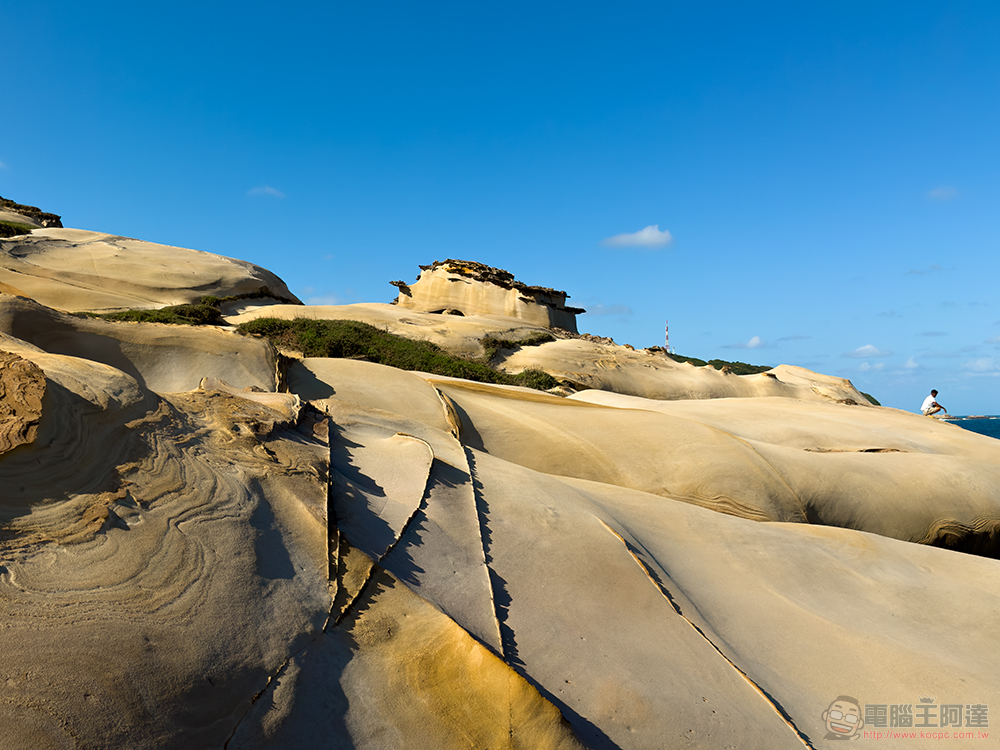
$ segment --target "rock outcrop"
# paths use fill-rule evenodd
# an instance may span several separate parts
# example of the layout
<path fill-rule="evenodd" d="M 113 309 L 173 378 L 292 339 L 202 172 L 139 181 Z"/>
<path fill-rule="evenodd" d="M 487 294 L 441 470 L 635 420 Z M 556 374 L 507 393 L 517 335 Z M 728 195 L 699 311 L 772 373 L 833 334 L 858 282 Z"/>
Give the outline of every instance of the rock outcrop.
<path fill-rule="evenodd" d="M 31 227 L 50 228 L 62 228 L 61 217 L 55 214 L 44 212 L 37 207 L 22 204 L 0 197 L 0 224 L 6 223 Z M 5 233 L 0 233 L 0 237 L 15 236 L 13 230 Z"/>
<path fill-rule="evenodd" d="M 103 233 L 73 229 L 35 229 L 31 234 L 0 241 L 0 282 L 47 306 L 70 312 L 83 311 L 99 312 L 133 308 L 146 309 L 197 302 L 205 295 L 220 297 L 247 295 L 270 297 L 274 302 L 299 303 L 277 276 L 251 263 L 193 250 L 162 245 Z"/>
<path fill-rule="evenodd" d="M 1000 442 L 918 415 L 852 403 L 848 381 L 781 366 L 765 376 L 734 376 L 601 342 L 565 338 L 519 351 L 591 387 L 566 398 L 524 388 L 480 384 L 354 360 L 311 358 L 280 362 L 272 344 L 219 327 L 112 322 L 74 317 L 35 301 L 0 294 L 0 725 L 4 750 L 107 747 L 346 748 L 620 750 L 819 747 L 827 731 L 821 714 L 842 693 L 869 705 L 917 704 L 921 695 L 934 696 L 936 706 L 987 707 L 1000 699 L 996 614 L 1000 604 Z M 355 317 L 475 355 L 484 333 L 531 334 L 547 325 L 499 315 L 444 316 L 384 304 L 325 308 L 281 305 L 238 316 Z M 86 300 L 122 298 L 122 269 L 146 261 L 143 246 L 113 242 L 75 270 L 67 255 L 44 276 L 53 286 L 86 277 Z M 191 255 L 190 279 L 233 261 Z M 173 279 L 175 297 L 201 294 Z M 923 747 L 915 738 L 895 740 L 898 747 Z"/>
<path fill-rule="evenodd" d="M 421 271 L 415 283 L 408 285 L 400 281 L 391 283 L 400 290 L 395 304 L 406 309 L 433 313 L 458 312 L 464 315 L 497 315 L 521 320 L 535 325 L 577 332 L 576 316 L 585 310 L 566 306 L 567 293 L 546 287 L 530 286 L 516 280 L 511 273 L 476 262 L 450 259 L 420 267 Z"/>

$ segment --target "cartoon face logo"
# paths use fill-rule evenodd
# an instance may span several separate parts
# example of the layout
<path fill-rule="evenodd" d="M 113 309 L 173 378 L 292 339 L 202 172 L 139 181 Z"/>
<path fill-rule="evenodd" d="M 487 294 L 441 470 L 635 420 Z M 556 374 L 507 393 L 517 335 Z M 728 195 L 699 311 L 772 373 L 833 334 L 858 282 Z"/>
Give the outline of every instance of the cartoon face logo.
<path fill-rule="evenodd" d="M 822 715 L 827 731 L 826 739 L 857 739 L 861 736 L 857 734 L 864 724 L 859 702 L 853 697 L 842 695 L 836 698 Z"/>

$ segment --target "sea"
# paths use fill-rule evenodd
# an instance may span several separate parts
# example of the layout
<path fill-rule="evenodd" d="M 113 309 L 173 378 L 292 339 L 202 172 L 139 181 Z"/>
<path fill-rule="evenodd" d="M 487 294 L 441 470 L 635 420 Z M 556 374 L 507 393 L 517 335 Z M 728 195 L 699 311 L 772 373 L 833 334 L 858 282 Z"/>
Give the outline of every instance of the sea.
<path fill-rule="evenodd" d="M 956 417 L 952 419 L 944 420 L 962 427 L 968 430 L 1000 440 L 1000 416 L 987 416 L 985 417 Z"/>

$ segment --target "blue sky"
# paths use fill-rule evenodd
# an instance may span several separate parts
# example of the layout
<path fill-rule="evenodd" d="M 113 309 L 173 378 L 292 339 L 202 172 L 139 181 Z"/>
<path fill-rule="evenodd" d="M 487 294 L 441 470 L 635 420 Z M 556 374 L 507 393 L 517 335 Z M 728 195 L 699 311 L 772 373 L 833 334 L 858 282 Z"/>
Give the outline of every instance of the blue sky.
<path fill-rule="evenodd" d="M 420 265 L 452 256 L 506 268 L 526 283 L 564 288 L 582 308 L 581 329 L 639 347 L 663 343 L 664 320 L 670 320 L 671 343 L 679 353 L 767 364 L 790 363 L 846 378 L 887 405 L 914 410 L 932 386 L 952 413 L 1000 413 L 1000 222 L 1000 5 L 984 2 L 449 3 L 88 3 L 35 1 L 0 5 L 5 40 L 6 102 L 0 124 L 0 195 L 64 215 L 64 224 L 244 258 L 277 272 L 301 299 L 319 304 L 392 300 L 391 279 L 413 280 Z"/>

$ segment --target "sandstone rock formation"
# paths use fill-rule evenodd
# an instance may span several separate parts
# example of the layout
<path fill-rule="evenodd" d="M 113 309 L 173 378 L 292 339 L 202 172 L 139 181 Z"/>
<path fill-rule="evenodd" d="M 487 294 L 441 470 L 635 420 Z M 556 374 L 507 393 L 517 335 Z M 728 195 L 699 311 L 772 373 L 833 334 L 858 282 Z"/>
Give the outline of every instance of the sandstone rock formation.
<path fill-rule="evenodd" d="M 921 695 L 964 707 L 998 705 L 1000 664 L 995 632 L 1000 598 L 1000 442 L 921 416 L 865 405 L 850 383 L 791 367 L 743 379 L 598 342 L 567 339 L 506 353 L 506 365 L 520 368 L 529 355 L 586 388 L 567 398 L 522 388 L 487 385 L 352 360 L 306 358 L 282 362 L 271 343 L 222 328 L 112 322 L 75 317 L 23 298 L 0 295 L 0 726 L 6 748 L 501 748 L 796 748 L 824 746 L 823 710 L 841 693 L 869 704 L 917 704 Z M 516 317 L 436 315 L 384 304 L 322 308 L 282 305 L 239 315 L 355 316 L 477 356 L 486 332 L 524 334 L 544 328 Z M 87 299 L 98 308 L 123 291 L 121 269 L 145 258 L 143 245 L 116 245 L 120 254 L 86 256 Z M 192 253 L 189 277 L 203 280 L 231 261 Z M 54 290 L 72 268 L 48 275 Z M 170 301 L 201 293 L 176 287 Z M 918 737 L 893 746 L 923 747 Z"/>
<path fill-rule="evenodd" d="M 585 310 L 566 306 L 567 293 L 549 288 L 527 285 L 515 279 L 511 273 L 476 262 L 450 259 L 421 267 L 417 281 L 410 286 L 402 282 L 392 282 L 400 291 L 395 303 L 405 309 L 434 313 L 459 312 L 464 315 L 499 315 L 550 328 L 558 328 L 576 332 L 576 315 Z"/>
<path fill-rule="evenodd" d="M 48 227 L 62 227 L 61 218 L 57 215 L 44 212 L 37 207 L 25 205 L 0 197 L 0 237 L 7 237 L 20 235 L 25 233 L 25 228 Z"/>
<path fill-rule="evenodd" d="M 206 295 L 220 297 L 263 294 L 277 301 L 298 303 L 277 276 L 250 263 L 193 250 L 167 246 L 96 232 L 74 229 L 50 228 L 34 230 L 31 234 L 0 241 L 0 284 L 5 284 L 47 306 L 66 311 L 101 311 L 136 308 L 145 309 L 196 302 Z"/>

